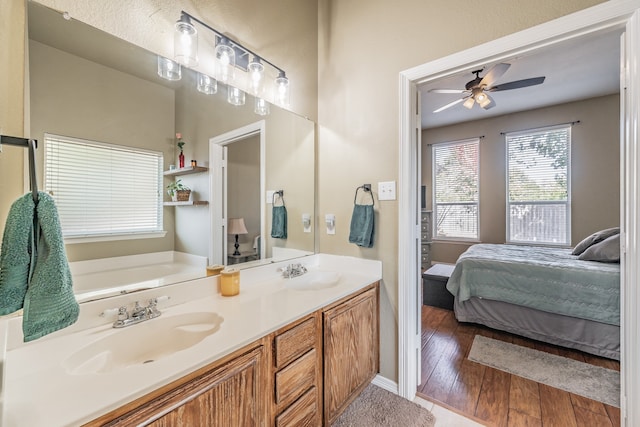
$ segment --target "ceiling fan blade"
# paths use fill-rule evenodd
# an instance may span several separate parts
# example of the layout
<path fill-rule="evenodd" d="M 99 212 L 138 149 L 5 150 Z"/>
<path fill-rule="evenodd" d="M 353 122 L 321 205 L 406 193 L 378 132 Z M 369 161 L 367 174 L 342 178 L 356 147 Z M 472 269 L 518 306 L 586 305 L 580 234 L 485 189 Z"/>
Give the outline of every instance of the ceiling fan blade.
<path fill-rule="evenodd" d="M 491 92 L 515 89 L 542 84 L 545 79 L 545 75 L 540 77 L 532 78 L 520 80 L 509 82 L 502 84 L 486 89 L 486 91 L 491 91 Z"/>
<path fill-rule="evenodd" d="M 459 103 L 463 102 L 466 98 L 460 98 L 437 109 L 433 111 L 433 113 L 437 113 L 449 108 Z"/>
<path fill-rule="evenodd" d="M 432 89 L 427 92 L 432 93 L 439 93 L 454 94 L 458 94 L 463 93 L 466 91 L 463 89 Z"/>
<path fill-rule="evenodd" d="M 482 79 L 479 84 L 479 86 L 485 85 L 486 86 L 490 86 L 497 80 L 509 69 L 511 65 L 507 63 L 498 63 L 490 69 L 487 73 Z"/>

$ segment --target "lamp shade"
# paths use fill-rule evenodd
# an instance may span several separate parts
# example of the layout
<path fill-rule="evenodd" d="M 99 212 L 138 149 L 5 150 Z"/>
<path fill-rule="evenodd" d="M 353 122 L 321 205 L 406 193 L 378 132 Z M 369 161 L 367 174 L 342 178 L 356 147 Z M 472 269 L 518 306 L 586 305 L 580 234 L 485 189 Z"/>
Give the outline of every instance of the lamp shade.
<path fill-rule="evenodd" d="M 227 233 L 231 235 L 244 234 L 248 234 L 248 232 L 243 218 L 230 218 L 228 221 L 228 228 Z"/>

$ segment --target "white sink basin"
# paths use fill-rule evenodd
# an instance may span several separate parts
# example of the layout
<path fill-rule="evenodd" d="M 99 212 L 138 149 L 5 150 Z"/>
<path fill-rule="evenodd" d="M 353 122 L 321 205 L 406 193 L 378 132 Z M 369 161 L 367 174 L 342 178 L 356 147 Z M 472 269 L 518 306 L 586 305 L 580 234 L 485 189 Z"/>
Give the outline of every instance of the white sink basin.
<path fill-rule="evenodd" d="M 206 312 L 195 312 L 172 316 L 160 317 L 120 329 L 113 329 L 112 333 L 76 351 L 63 362 L 63 366 L 69 374 L 79 375 L 111 373 L 135 365 L 146 364 L 188 348 L 198 343 L 208 336 L 218 331 L 224 319 L 216 313 Z"/>
<path fill-rule="evenodd" d="M 329 271 L 313 271 L 305 273 L 301 276 L 289 279 L 285 279 L 285 287 L 296 290 L 318 290 L 333 287 L 337 285 L 341 277 L 340 273 Z"/>

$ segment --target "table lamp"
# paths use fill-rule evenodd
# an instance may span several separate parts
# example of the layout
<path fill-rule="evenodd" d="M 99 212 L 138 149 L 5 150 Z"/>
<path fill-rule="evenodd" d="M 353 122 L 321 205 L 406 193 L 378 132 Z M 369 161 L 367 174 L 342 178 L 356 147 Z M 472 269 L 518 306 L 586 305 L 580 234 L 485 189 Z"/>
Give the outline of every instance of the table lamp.
<path fill-rule="evenodd" d="M 228 220 L 228 229 L 227 233 L 230 235 L 235 235 L 235 245 L 234 243 L 235 250 L 233 254 L 235 256 L 241 255 L 240 251 L 238 250 L 239 246 L 238 239 L 239 234 L 246 234 L 248 233 L 247 229 L 245 225 L 244 218 L 232 218 Z"/>

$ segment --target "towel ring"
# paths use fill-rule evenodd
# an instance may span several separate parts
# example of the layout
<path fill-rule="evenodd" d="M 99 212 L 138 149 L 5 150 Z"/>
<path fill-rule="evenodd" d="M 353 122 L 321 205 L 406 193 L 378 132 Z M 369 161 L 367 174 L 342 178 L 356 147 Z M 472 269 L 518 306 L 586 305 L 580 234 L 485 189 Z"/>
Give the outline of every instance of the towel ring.
<path fill-rule="evenodd" d="M 277 195 L 280 199 L 282 203 L 282 206 L 285 206 L 285 202 L 283 196 L 283 190 L 278 190 L 273 193 L 272 200 L 272 205 L 275 206 L 276 202 L 276 197 Z"/>
<path fill-rule="evenodd" d="M 370 193 L 372 203 L 371 204 L 373 207 L 375 204 L 375 199 L 372 191 L 371 190 L 370 185 L 366 184 L 356 188 L 355 194 L 354 197 L 354 205 L 357 204 L 357 198 L 358 192 L 361 188 L 365 193 Z"/>

